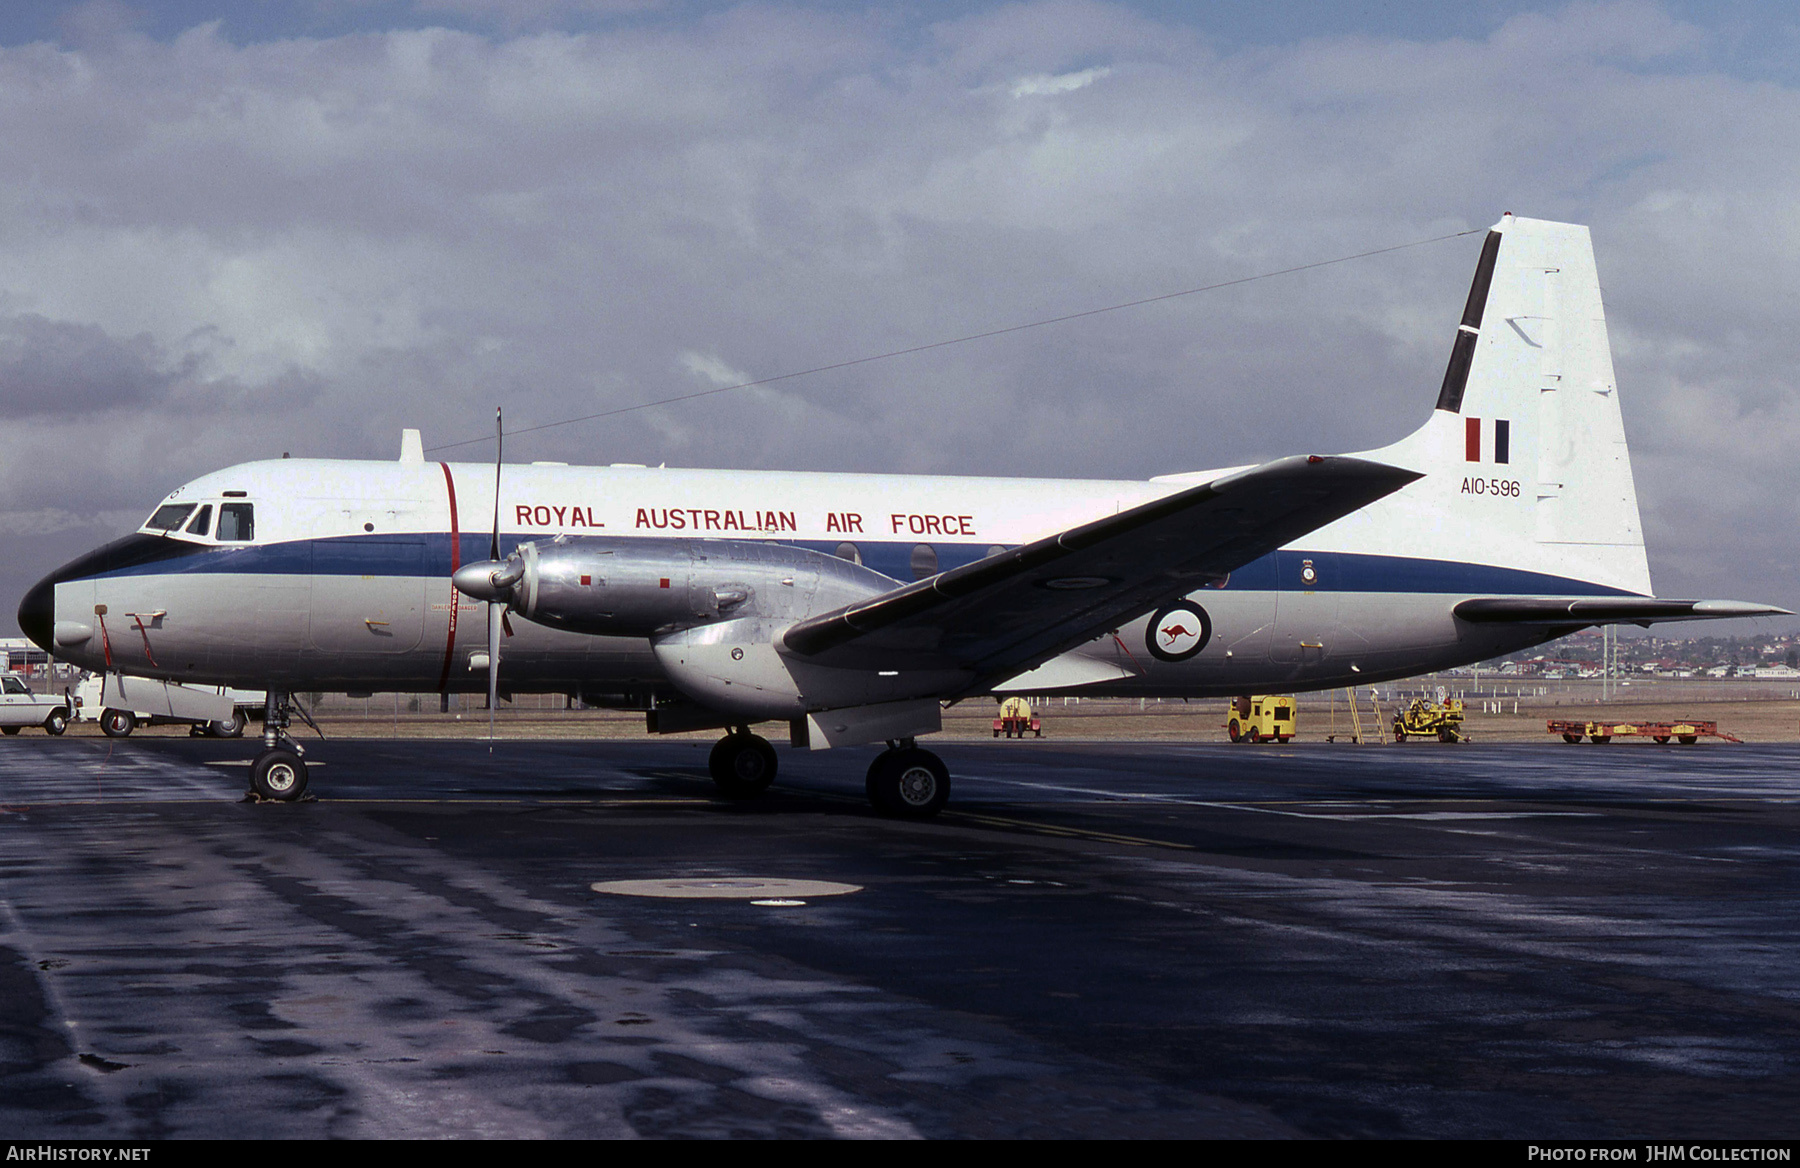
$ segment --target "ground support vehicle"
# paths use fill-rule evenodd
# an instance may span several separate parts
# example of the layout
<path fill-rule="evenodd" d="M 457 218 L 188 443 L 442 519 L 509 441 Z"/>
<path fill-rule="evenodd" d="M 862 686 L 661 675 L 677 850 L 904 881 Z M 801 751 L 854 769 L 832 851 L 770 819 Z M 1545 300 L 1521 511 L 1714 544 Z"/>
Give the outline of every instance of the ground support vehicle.
<path fill-rule="evenodd" d="M 1579 743 L 1584 737 L 1596 744 L 1604 744 L 1616 737 L 1647 737 L 1659 745 L 1665 745 L 1672 739 L 1683 745 L 1693 745 L 1702 737 L 1716 737 L 1733 742 L 1742 742 L 1739 738 L 1719 731 L 1715 721 L 1604 722 L 1559 720 L 1547 720 L 1547 733 L 1561 735 L 1566 743 Z"/>
<path fill-rule="evenodd" d="M 1445 743 L 1466 742 L 1469 736 L 1461 729 L 1464 719 L 1464 703 L 1458 699 L 1450 699 L 1440 702 L 1430 702 L 1422 698 L 1415 698 L 1410 705 L 1396 715 L 1393 724 L 1394 741 L 1401 743 L 1413 738 L 1434 738 Z"/>
<path fill-rule="evenodd" d="M 109 703 L 102 675 L 92 675 L 80 682 L 75 688 L 69 717 L 75 721 L 99 721 L 103 733 L 110 737 L 128 737 L 137 727 L 153 725 L 188 725 L 191 735 L 230 738 L 241 737 L 249 721 L 262 719 L 266 695 L 255 691 L 217 689 L 231 697 L 233 705 L 231 717 L 219 719 L 196 719 Z"/>
<path fill-rule="evenodd" d="M 18 674 L 7 672 L 0 674 L 0 732 L 12 736 L 25 727 L 41 727 L 50 735 L 61 735 L 66 728 L 70 712 L 68 703 L 62 696 L 35 694 Z"/>
<path fill-rule="evenodd" d="M 1243 742 L 1254 744 L 1262 742 L 1286 743 L 1294 736 L 1296 725 L 1296 703 L 1292 695 L 1253 695 L 1234 698 L 1226 728 L 1229 740 L 1234 743 Z"/>
<path fill-rule="evenodd" d="M 1008 738 L 1024 738 L 1028 732 L 1037 737 L 1042 738 L 1041 719 L 1033 716 L 1029 703 L 1022 697 L 1010 697 L 1001 704 L 1000 717 L 993 721 L 993 735 L 997 738 L 1003 734 Z"/>

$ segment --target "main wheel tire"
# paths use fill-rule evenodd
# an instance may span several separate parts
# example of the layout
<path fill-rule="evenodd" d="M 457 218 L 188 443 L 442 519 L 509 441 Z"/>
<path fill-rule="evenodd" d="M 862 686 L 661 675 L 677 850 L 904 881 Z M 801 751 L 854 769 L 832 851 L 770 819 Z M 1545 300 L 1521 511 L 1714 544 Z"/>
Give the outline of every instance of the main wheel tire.
<path fill-rule="evenodd" d="M 130 711 L 107 708 L 101 715 L 100 722 L 103 733 L 108 736 L 117 738 L 128 737 L 136 727 L 136 716 Z"/>
<path fill-rule="evenodd" d="M 947 768 L 933 752 L 915 747 L 889 750 L 878 756 L 871 765 L 866 782 L 866 789 L 871 802 L 880 813 L 897 817 L 919 819 L 929 818 L 939 813 L 949 798 L 950 778 Z"/>
<path fill-rule="evenodd" d="M 1242 736 L 1242 732 L 1240 724 L 1235 717 L 1228 722 L 1228 738 L 1233 743 L 1238 743 Z"/>
<path fill-rule="evenodd" d="M 253 763 L 250 772 L 250 781 L 253 792 L 264 799 L 276 801 L 295 801 L 305 793 L 308 782 L 307 768 L 301 756 L 292 750 L 277 748 L 263 752 Z"/>
<path fill-rule="evenodd" d="M 212 737 L 235 739 L 243 735 L 247 722 L 245 715 L 241 710 L 234 710 L 232 716 L 226 720 L 217 720 L 207 723 L 206 730 Z"/>
<path fill-rule="evenodd" d="M 778 756 L 770 743 L 756 734 L 730 734 L 715 745 L 709 757 L 709 770 L 720 793 L 730 798 L 744 798 L 760 794 L 772 784 L 778 771 Z"/>
<path fill-rule="evenodd" d="M 53 712 L 42 725 L 46 733 L 52 736 L 61 736 L 66 730 L 68 723 L 68 715 L 66 711 L 60 709 Z"/>

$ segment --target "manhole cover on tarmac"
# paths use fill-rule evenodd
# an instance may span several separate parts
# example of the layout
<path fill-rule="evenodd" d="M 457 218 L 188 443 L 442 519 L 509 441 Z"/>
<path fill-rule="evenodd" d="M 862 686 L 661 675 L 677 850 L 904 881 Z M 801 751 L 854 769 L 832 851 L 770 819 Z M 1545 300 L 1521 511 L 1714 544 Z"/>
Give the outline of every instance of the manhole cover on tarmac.
<path fill-rule="evenodd" d="M 618 880 L 592 883 L 591 888 L 597 892 L 619 895 L 660 898 L 757 900 L 833 896 L 861 891 L 861 886 L 827 881 L 745 877 L 693 877 L 689 878 Z"/>

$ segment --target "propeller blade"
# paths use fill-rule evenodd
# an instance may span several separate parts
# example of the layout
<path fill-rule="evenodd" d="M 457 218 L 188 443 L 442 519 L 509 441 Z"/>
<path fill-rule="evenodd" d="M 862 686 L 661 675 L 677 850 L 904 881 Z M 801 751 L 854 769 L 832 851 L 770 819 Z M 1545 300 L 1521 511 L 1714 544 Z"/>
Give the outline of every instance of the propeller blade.
<path fill-rule="evenodd" d="M 488 606 L 487 646 L 488 650 L 488 700 L 490 728 L 490 742 L 495 736 L 495 711 L 497 707 L 502 623 L 506 606 L 500 601 L 492 601 Z"/>
<path fill-rule="evenodd" d="M 500 557 L 499 544 L 500 496 L 503 438 L 502 412 L 501 407 L 496 407 L 496 467 L 493 521 L 490 548 L 490 560 L 498 561 Z"/>

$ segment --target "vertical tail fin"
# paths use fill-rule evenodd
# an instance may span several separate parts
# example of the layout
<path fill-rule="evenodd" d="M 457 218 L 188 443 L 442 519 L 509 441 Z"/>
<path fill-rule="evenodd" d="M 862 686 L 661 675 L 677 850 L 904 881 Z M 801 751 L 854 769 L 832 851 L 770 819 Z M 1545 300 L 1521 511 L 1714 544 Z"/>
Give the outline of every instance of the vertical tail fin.
<path fill-rule="evenodd" d="M 1587 227 L 1506 216 L 1487 235 L 1432 418 L 1421 430 L 1377 456 L 1424 471 L 1428 477 L 1403 493 L 1429 529 L 1430 555 L 1534 570 L 1629 592 L 1651 592 L 1639 514 L 1591 241 Z"/>

